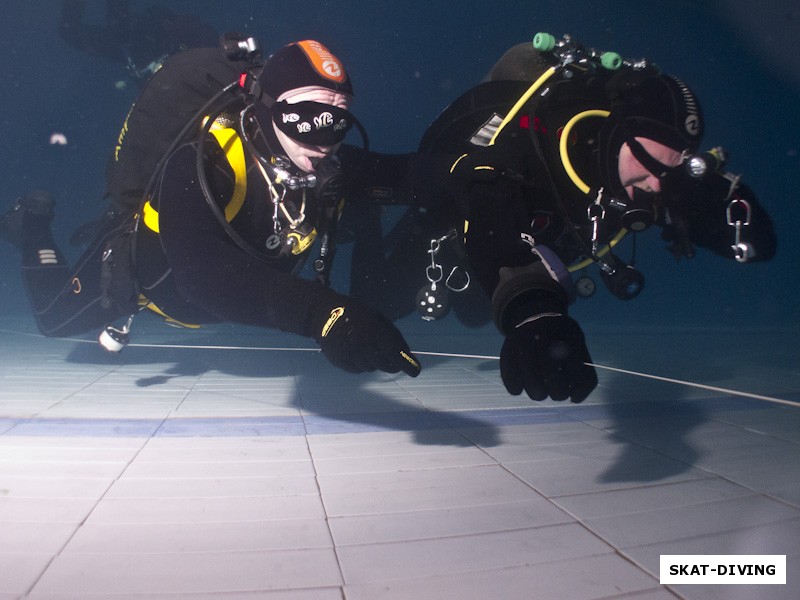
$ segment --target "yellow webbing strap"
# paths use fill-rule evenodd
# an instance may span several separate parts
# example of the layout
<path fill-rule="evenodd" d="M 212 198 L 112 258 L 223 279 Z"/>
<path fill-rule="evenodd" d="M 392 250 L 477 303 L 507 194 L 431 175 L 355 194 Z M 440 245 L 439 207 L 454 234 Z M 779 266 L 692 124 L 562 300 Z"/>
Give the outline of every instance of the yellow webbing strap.
<path fill-rule="evenodd" d="M 198 329 L 203 326 L 196 324 L 190 324 L 179 321 L 171 317 L 165 313 L 154 304 L 142 295 L 139 295 L 139 305 L 142 306 L 164 318 L 164 319 L 167 324 L 179 327 L 191 329 Z"/>
<path fill-rule="evenodd" d="M 224 211 L 226 220 L 230 222 L 240 210 L 245 198 L 247 186 L 245 157 L 242 142 L 236 131 L 232 128 L 220 126 L 215 122 L 210 130 L 217 140 L 225 155 L 234 174 L 234 189 L 231 199 L 226 206 Z M 148 199 L 143 206 L 142 219 L 145 225 L 154 232 L 159 233 L 158 213 Z"/>
<path fill-rule="evenodd" d="M 247 189 L 246 166 L 245 157 L 242 142 L 236 131 L 232 128 L 218 126 L 216 122 L 211 128 L 211 133 L 215 135 L 234 173 L 234 189 L 231 199 L 225 207 L 225 218 L 229 222 L 238 214 L 243 204 Z"/>
<path fill-rule="evenodd" d="M 148 228 L 156 233 L 159 233 L 158 213 L 152 206 L 149 199 L 145 201 L 142 212 L 142 221 Z"/>

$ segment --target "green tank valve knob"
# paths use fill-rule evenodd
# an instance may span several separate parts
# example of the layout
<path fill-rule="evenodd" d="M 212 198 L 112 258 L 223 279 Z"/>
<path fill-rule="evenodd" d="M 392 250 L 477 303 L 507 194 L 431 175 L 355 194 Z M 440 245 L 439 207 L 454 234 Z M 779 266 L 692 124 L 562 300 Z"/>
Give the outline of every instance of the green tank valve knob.
<path fill-rule="evenodd" d="M 603 67 L 609 70 L 618 70 L 622 65 L 622 58 L 618 53 L 614 52 L 604 52 L 601 56 L 601 63 Z"/>
<path fill-rule="evenodd" d="M 533 41 L 533 47 L 537 50 L 541 52 L 549 52 L 555 47 L 556 41 L 555 37 L 553 35 L 543 32 L 539 32 L 534 36 Z"/>

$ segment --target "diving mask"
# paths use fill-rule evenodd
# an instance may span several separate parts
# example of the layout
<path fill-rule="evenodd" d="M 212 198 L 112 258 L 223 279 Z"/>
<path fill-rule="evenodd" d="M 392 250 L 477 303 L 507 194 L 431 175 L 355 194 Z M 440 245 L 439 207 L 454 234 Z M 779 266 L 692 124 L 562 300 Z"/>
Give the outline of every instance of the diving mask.
<path fill-rule="evenodd" d="M 285 101 L 273 103 L 271 108 L 272 118 L 277 128 L 286 135 L 299 143 L 316 146 L 329 147 L 341 143 L 354 124 L 354 119 L 351 113 L 345 109 L 331 105 L 312 101 L 304 101 L 291 104 Z"/>

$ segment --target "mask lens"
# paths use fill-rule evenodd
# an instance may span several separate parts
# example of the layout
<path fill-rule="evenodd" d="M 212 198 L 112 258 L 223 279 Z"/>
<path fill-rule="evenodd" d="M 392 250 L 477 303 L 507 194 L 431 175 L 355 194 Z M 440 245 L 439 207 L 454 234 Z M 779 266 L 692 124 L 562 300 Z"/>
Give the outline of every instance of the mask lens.
<path fill-rule="evenodd" d="M 273 120 L 278 129 L 294 140 L 304 144 L 320 146 L 332 146 L 342 142 L 346 135 L 353 125 L 353 119 L 351 113 L 344 109 L 331 105 L 309 101 L 290 104 L 284 101 L 275 103 L 271 109 Z"/>

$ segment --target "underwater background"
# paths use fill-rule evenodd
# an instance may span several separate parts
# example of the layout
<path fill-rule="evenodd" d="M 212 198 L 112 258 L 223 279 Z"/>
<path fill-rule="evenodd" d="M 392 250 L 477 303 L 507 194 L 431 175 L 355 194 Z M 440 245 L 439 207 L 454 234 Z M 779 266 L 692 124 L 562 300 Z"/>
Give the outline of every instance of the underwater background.
<path fill-rule="evenodd" d="M 217 32 L 238 31 L 258 37 L 266 55 L 294 39 L 319 39 L 343 60 L 357 91 L 353 110 L 369 131 L 371 149 L 383 152 L 414 151 L 427 126 L 450 102 L 480 81 L 505 50 L 543 30 L 559 37 L 567 32 L 589 47 L 615 51 L 627 58 L 646 57 L 686 82 L 698 95 L 706 116 L 705 148 L 721 145 L 729 152 L 728 170 L 740 174 L 755 191 L 775 223 L 779 244 L 777 257 L 769 263 L 743 265 L 700 251 L 694 259 L 677 262 L 666 250 L 655 228 L 638 237 L 636 259 L 647 280 L 643 293 L 631 302 L 616 301 L 601 285 L 593 298 L 578 301 L 571 311 L 592 338 L 593 332 L 720 330 L 744 331 L 740 340 L 742 356 L 757 360 L 748 349 L 755 340 L 767 346 L 771 335 L 800 329 L 797 300 L 799 275 L 800 173 L 800 8 L 795 0 L 615 1 L 605 3 L 563 0 L 475 1 L 410 0 L 394 1 L 321 1 L 163 0 L 160 4 L 177 12 L 193 14 Z M 81 250 L 66 243 L 74 228 L 103 213 L 104 169 L 126 114 L 137 93 L 136 85 L 116 85 L 126 79 L 123 65 L 77 51 L 58 36 L 60 0 L 30 0 L 5 4 L 0 26 L 0 67 L 5 80 L 0 88 L 0 173 L 0 210 L 7 210 L 18 196 L 32 189 L 48 189 L 57 201 L 55 232 L 63 250 L 73 262 Z M 35 329 L 21 282 L 18 256 L 10 245 L 0 241 L 0 309 L 3 323 L 13 322 L 26 331 Z M 496 352 L 498 339 L 491 325 L 476 333 L 465 328 L 453 317 L 432 324 L 410 315 L 399 326 L 407 333 L 489 340 L 486 351 Z M 334 286 L 346 291 L 347 256 L 346 246 L 334 267 Z M 103 22 L 104 2 L 89 0 L 86 19 Z M 131 10 L 141 11 L 155 2 L 130 0 Z M 67 144 L 50 143 L 53 133 L 63 134 Z M 800 343 L 786 351 L 796 357 Z"/>

